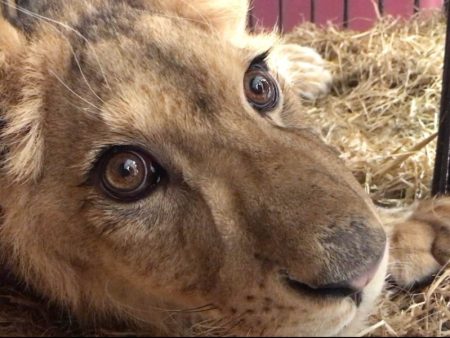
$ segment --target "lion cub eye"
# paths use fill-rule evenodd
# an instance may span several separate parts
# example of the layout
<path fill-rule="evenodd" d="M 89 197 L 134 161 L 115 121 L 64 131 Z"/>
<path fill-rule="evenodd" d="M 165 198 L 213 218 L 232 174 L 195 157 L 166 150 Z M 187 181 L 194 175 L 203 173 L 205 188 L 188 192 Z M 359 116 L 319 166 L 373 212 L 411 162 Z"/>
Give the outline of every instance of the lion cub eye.
<path fill-rule="evenodd" d="M 101 157 L 97 172 L 97 181 L 100 188 L 105 194 L 114 199 L 126 202 L 136 201 L 148 195 L 158 184 L 164 174 L 163 170 L 153 158 L 143 150 L 132 147 L 112 147 Z"/>
<path fill-rule="evenodd" d="M 273 110 L 277 105 L 279 101 L 279 89 L 278 84 L 274 78 L 270 75 L 265 66 L 259 63 L 253 63 L 246 72 L 244 79 L 244 88 L 246 97 L 248 101 L 256 111 L 263 113 Z"/>

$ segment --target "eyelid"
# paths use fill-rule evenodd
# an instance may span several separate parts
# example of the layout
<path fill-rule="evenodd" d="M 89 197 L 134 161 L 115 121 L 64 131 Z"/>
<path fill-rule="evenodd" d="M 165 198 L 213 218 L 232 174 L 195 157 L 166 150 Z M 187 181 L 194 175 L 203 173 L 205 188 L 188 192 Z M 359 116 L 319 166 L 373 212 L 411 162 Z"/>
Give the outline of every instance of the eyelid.
<path fill-rule="evenodd" d="M 269 68 L 267 64 L 267 60 L 271 52 L 271 50 L 270 49 L 260 54 L 253 59 L 250 64 L 249 67 L 250 68 L 254 67 L 258 67 L 263 69 L 267 71 L 269 71 Z"/>
<path fill-rule="evenodd" d="M 83 171 L 82 178 L 82 183 L 78 186 L 90 186 L 94 185 L 94 175 L 99 163 L 102 156 L 106 154 L 111 145 L 103 145 L 94 151 L 90 160 L 90 163 L 88 167 Z"/>

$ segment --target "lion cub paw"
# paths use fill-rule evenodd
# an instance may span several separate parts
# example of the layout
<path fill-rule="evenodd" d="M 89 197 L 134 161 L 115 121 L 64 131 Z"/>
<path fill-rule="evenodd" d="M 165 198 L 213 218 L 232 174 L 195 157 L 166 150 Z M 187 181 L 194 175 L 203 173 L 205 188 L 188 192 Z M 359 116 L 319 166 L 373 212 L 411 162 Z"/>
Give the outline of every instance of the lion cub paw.
<path fill-rule="evenodd" d="M 332 75 L 325 67 L 325 61 L 314 49 L 294 44 L 284 44 L 274 48 L 271 54 L 271 66 L 275 68 L 280 77 L 303 98 L 310 100 L 314 100 L 324 96 L 329 93 L 332 81 Z"/>
<path fill-rule="evenodd" d="M 390 235 L 390 244 L 391 242 L 389 272 L 391 277 L 399 286 L 410 287 L 430 281 L 450 260 L 450 198 L 442 198 L 433 200 L 424 201 L 419 204 L 417 208 L 407 220 L 395 224 Z"/>

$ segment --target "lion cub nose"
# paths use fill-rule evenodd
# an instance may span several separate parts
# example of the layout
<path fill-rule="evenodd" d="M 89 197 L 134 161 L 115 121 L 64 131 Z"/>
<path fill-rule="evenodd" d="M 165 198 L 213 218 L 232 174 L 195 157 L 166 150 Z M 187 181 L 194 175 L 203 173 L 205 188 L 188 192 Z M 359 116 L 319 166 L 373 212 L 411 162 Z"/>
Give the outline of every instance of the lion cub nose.
<path fill-rule="evenodd" d="M 375 275 L 379 267 L 380 263 L 381 262 L 377 262 L 371 269 L 365 273 L 354 279 L 347 282 L 345 283 L 347 284 L 349 288 L 351 288 L 355 290 L 361 290 L 363 289 L 371 282 Z"/>
<path fill-rule="evenodd" d="M 350 280 L 337 283 L 323 285 L 319 285 L 316 289 L 328 289 L 330 290 L 343 288 L 357 291 L 361 291 L 371 282 L 375 275 L 381 262 L 377 262 L 376 264 L 363 274 L 355 278 Z"/>
<path fill-rule="evenodd" d="M 291 289 L 303 295 L 308 295 L 320 297 L 329 297 L 342 298 L 349 297 L 359 306 L 362 301 L 362 291 L 373 279 L 380 265 L 381 261 L 378 261 L 364 273 L 352 279 L 333 283 L 312 285 L 303 283 L 295 278 L 295 276 L 290 275 L 288 271 L 285 270 L 280 272 L 284 278 L 287 286 Z"/>

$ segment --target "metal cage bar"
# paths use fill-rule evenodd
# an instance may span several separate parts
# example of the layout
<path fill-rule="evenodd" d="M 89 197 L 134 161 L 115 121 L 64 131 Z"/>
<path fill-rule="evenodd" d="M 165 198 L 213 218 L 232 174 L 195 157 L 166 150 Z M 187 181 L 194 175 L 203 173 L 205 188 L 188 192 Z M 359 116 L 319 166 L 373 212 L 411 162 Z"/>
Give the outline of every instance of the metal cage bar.
<path fill-rule="evenodd" d="M 297 25 L 305 21 L 311 21 L 320 25 L 325 24 L 330 21 L 339 27 L 349 28 L 363 31 L 372 27 L 378 17 L 378 12 L 382 15 L 392 15 L 407 18 L 411 16 L 418 11 L 423 9 L 438 8 L 442 7 L 444 0 L 251 0 L 252 9 L 249 21 L 250 29 L 260 26 L 270 30 L 275 27 L 281 32 L 289 32 Z"/>
<path fill-rule="evenodd" d="M 439 122 L 438 135 L 435 164 L 432 186 L 432 195 L 443 195 L 449 193 L 450 189 L 450 106 L 450 6 L 446 5 L 447 17 L 447 27 L 446 34 L 445 55 L 443 75 L 443 80 L 440 111 Z"/>
<path fill-rule="evenodd" d="M 434 8 L 444 6 L 447 16 L 447 23 L 442 93 L 440 107 L 438 135 L 434 172 L 431 190 L 433 195 L 442 195 L 450 193 L 450 11 L 449 0 L 377 0 L 380 14 L 401 14 L 407 17 L 420 8 Z M 253 29 L 259 20 L 265 27 L 277 25 L 280 31 L 292 29 L 300 19 L 299 13 L 304 13 L 303 20 L 318 21 L 316 9 L 323 0 L 252 0 L 252 9 L 249 20 L 249 24 Z M 342 12 L 338 19 L 344 21 L 343 25 L 352 28 L 367 28 L 368 25 L 360 22 L 353 23 L 349 21 L 353 15 L 365 14 L 368 18 L 374 17 L 374 13 L 368 11 L 366 7 L 361 5 L 363 0 L 339 0 L 334 4 L 343 2 Z M 365 0 L 364 5 L 374 0 Z M 341 11 L 341 7 L 334 10 Z"/>

